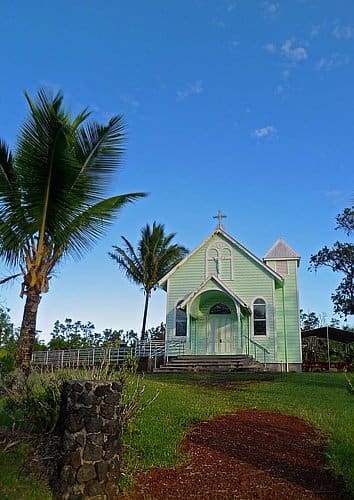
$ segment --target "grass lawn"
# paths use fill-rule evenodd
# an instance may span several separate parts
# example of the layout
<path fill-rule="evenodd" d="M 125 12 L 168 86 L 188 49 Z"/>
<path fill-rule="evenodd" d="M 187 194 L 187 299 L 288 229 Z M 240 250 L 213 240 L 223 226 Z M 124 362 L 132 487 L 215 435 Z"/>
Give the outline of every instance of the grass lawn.
<path fill-rule="evenodd" d="M 243 408 L 267 409 L 301 417 L 326 434 L 328 438 L 328 457 L 337 474 L 343 475 L 354 495 L 354 398 L 347 390 L 344 375 L 337 373 L 293 373 L 288 374 L 275 375 L 274 380 L 251 383 L 246 381 L 247 375 L 243 374 L 225 375 L 188 374 L 184 375 L 146 375 L 142 382 L 145 387 L 143 399 L 146 403 L 159 392 L 157 399 L 140 413 L 125 435 L 126 455 L 130 471 L 151 466 L 171 466 L 185 459 L 180 452 L 180 443 L 188 428 L 194 423 L 227 413 L 231 413 Z M 44 486 L 41 493 L 37 484 L 30 478 L 24 479 L 19 472 L 25 451 L 21 450 L 22 455 L 0 453 L 0 498 L 15 498 L 22 499 L 51 498 Z M 262 374 L 253 378 L 265 379 Z M 24 483 L 28 489 L 23 491 Z"/>
<path fill-rule="evenodd" d="M 213 377 L 204 374 L 178 375 L 146 375 L 144 381 L 146 388 L 144 397 L 146 401 L 159 391 L 159 397 L 142 412 L 135 422 L 131 432 L 125 436 L 125 441 L 128 446 L 130 463 L 132 469 L 153 466 L 170 466 L 183 459 L 179 450 L 179 444 L 189 426 L 196 422 L 243 408 L 252 408 L 272 410 L 299 417 L 309 422 L 328 436 L 327 455 L 332 466 L 337 473 L 343 476 L 354 495 L 354 397 L 347 390 L 344 375 L 339 373 L 289 373 L 275 376 L 274 381 L 258 383 L 244 383 L 245 375 L 226 376 L 235 382 L 226 391 L 216 381 L 226 377 L 221 374 Z"/>
<path fill-rule="evenodd" d="M 34 500 L 48 500 L 52 498 L 52 496 L 48 488 L 33 476 L 21 473 L 21 468 L 22 464 L 27 458 L 29 449 L 26 445 L 22 444 L 15 446 L 7 452 L 0 450 L 0 498 L 3 500 L 14 500 L 12 499 L 25 500 L 29 499 Z"/>

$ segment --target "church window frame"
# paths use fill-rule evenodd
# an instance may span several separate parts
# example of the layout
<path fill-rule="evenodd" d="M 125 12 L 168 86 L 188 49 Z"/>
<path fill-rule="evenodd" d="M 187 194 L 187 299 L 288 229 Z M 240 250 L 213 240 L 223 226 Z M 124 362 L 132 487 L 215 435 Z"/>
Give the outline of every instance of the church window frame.
<path fill-rule="evenodd" d="M 268 331 L 268 325 L 267 302 L 264 297 L 258 296 L 253 299 L 252 305 L 252 317 L 253 333 L 253 337 L 259 338 L 262 337 L 267 337 Z M 258 310 L 256 313 L 256 306 Z"/>
<path fill-rule="evenodd" d="M 187 315 L 186 311 L 178 307 L 181 303 L 182 305 L 183 300 L 179 300 L 176 304 L 175 308 L 175 312 L 174 331 L 175 337 L 179 337 L 186 338 L 187 334 Z"/>
<path fill-rule="evenodd" d="M 221 241 L 217 241 L 209 245 L 206 251 L 205 256 L 205 274 L 206 278 L 209 276 L 214 275 L 223 281 L 233 281 L 234 277 L 233 266 L 232 251 L 232 247 L 228 244 Z M 221 265 L 226 262 L 230 265 L 229 266 Z M 215 271 L 214 269 L 212 263 L 215 263 Z"/>

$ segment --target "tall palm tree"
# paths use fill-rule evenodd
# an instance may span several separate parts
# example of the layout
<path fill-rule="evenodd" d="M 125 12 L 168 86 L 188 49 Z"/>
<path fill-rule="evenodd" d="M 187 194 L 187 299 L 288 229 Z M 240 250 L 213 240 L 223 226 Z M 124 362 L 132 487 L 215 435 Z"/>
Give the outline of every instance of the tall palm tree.
<path fill-rule="evenodd" d="M 0 141 L 0 256 L 7 265 L 20 270 L 22 277 L 21 296 L 26 298 L 17 354 L 17 360 L 24 373 L 28 374 L 35 335 L 37 313 L 42 294 L 48 291 L 50 278 L 55 267 L 68 256 L 81 257 L 104 232 L 124 205 L 144 195 L 140 193 L 124 194 L 107 198 L 103 197 L 112 175 L 120 165 L 123 151 L 124 127 L 122 116 L 115 116 L 105 125 L 87 120 L 90 113 L 85 109 L 73 119 L 63 106 L 63 95 L 59 92 L 54 96 L 40 88 L 35 101 L 25 94 L 30 110 L 29 115 L 20 130 L 13 155 L 4 141 Z"/>
<path fill-rule="evenodd" d="M 109 253 L 110 257 L 115 261 L 129 280 L 143 287 L 145 296 L 145 301 L 142 325 L 141 336 L 143 341 L 145 334 L 148 306 L 151 292 L 156 289 L 160 279 L 166 274 L 181 260 L 187 255 L 188 251 L 186 248 L 177 244 L 170 244 L 176 233 L 165 234 L 165 229 L 163 224 L 158 224 L 154 222 L 152 228 L 147 224 L 141 231 L 141 237 L 135 250 L 132 245 L 123 235 L 124 247 L 113 246 L 115 252 Z"/>

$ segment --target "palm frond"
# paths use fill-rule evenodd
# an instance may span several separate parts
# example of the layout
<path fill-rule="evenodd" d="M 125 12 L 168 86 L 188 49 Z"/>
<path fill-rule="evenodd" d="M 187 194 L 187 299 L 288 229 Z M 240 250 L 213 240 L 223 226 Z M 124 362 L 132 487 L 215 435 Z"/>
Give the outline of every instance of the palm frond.
<path fill-rule="evenodd" d="M 81 167 L 76 181 L 74 186 L 81 180 L 87 178 L 91 179 L 90 188 L 93 196 L 101 196 L 110 181 L 110 174 L 116 171 L 121 162 L 122 156 L 124 149 L 123 145 L 125 138 L 124 130 L 125 126 L 122 116 L 116 116 L 111 119 L 107 125 L 101 125 L 94 121 L 90 123 L 78 130 L 76 149 L 76 157 Z"/>
<path fill-rule="evenodd" d="M 104 233 L 113 220 L 125 205 L 133 202 L 137 199 L 145 196 L 145 193 L 130 193 L 112 197 L 102 200 L 96 204 L 88 207 L 80 213 L 74 217 L 70 224 L 62 230 L 61 234 L 57 234 L 56 240 L 57 250 L 65 254 L 71 253 L 80 258 Z"/>

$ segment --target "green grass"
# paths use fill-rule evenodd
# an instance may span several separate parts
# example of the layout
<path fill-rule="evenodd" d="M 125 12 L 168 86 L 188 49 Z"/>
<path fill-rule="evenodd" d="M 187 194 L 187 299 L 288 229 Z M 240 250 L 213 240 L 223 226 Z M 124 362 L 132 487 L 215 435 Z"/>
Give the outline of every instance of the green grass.
<path fill-rule="evenodd" d="M 125 435 L 126 453 L 125 457 L 129 464 L 129 471 L 156 466 L 172 466 L 186 459 L 180 451 L 180 442 L 192 424 L 226 413 L 231 413 L 243 408 L 266 409 L 300 417 L 309 422 L 327 436 L 328 440 L 327 454 L 330 462 L 337 474 L 344 477 L 350 490 L 354 495 L 354 399 L 347 389 L 347 383 L 343 374 L 337 373 L 292 373 L 272 376 L 261 374 L 255 377 L 261 383 L 248 383 L 246 374 L 224 375 L 189 374 L 185 375 L 146 375 L 142 382 L 145 387 L 143 401 L 147 404 L 159 391 L 159 396 L 139 414 Z M 0 498 L 37 499 L 52 498 L 44 485 L 41 490 L 38 482 L 21 474 L 21 465 L 25 459 L 26 449 L 20 447 L 20 451 L 4 453 L 0 452 Z M 0 423 L 2 417 L 0 407 Z"/>
<path fill-rule="evenodd" d="M 16 498 L 18 500 L 48 500 L 52 498 L 49 488 L 42 482 L 38 480 L 35 476 L 21 473 L 21 466 L 28 456 L 29 448 L 25 444 L 21 444 L 15 446 L 6 452 L 0 450 L 0 498 L 3 500 L 12 500 Z"/>
<path fill-rule="evenodd" d="M 159 397 L 141 413 L 135 422 L 131 433 L 126 436 L 125 441 L 128 446 L 130 465 L 133 469 L 152 466 L 171 466 L 182 460 L 179 445 L 189 426 L 198 421 L 205 420 L 217 415 L 234 412 L 242 408 L 252 408 L 272 410 L 299 417 L 309 422 L 315 427 L 325 433 L 328 439 L 327 456 L 336 474 L 344 477 L 350 489 L 354 494 L 354 398 L 348 391 L 346 381 L 343 374 L 331 373 L 292 373 L 275 376 L 274 381 L 250 384 L 242 383 L 245 377 L 237 375 L 229 377 L 237 383 L 232 390 L 224 390 L 216 384 L 209 386 L 207 380 L 217 381 L 222 375 L 212 377 L 198 374 L 186 376 L 167 375 L 161 376 L 145 376 L 144 383 L 146 387 L 144 398 L 146 402 L 159 390 Z"/>

